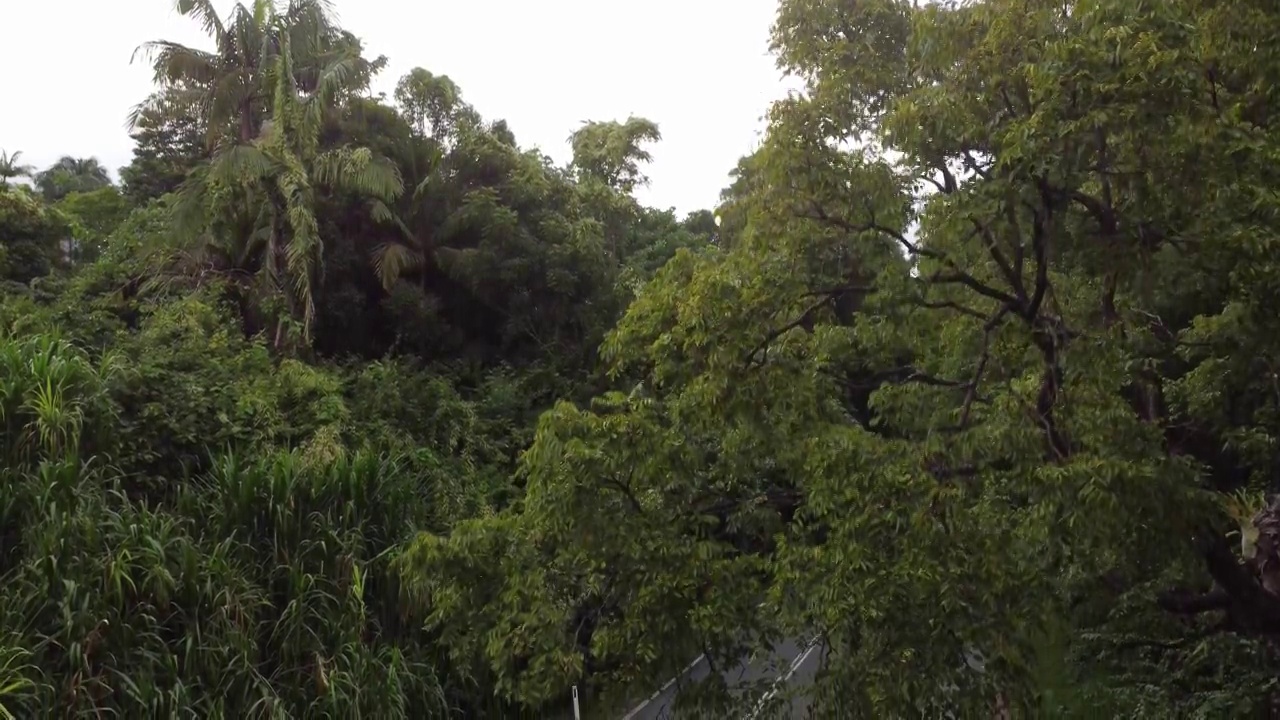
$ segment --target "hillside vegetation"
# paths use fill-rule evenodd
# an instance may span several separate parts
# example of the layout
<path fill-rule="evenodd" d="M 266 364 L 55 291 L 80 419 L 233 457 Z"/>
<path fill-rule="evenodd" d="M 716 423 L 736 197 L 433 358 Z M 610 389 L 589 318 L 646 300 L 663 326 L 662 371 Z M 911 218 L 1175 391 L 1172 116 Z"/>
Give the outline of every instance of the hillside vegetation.
<path fill-rule="evenodd" d="M 817 635 L 825 650 L 811 710 L 822 718 L 1280 717 L 1280 130 L 1270 127 L 1280 94 L 1280 4 L 1258 0 L 779 1 L 772 50 L 805 89 L 772 105 L 764 144 L 736 166 L 718 207 L 678 217 L 635 200 L 661 120 L 630 117 L 572 127 L 568 165 L 521 146 L 505 121 L 485 118 L 450 78 L 419 68 L 400 78 L 390 99 L 369 90 L 386 63 L 335 22 L 324 0 L 255 1 L 219 16 L 209 0 L 176 0 L 176 9 L 209 35 L 201 49 L 159 40 L 139 48 L 156 81 L 131 118 L 136 151 L 117 184 L 96 159 L 67 157 L 38 172 L 13 148 L 0 156 L 0 717 L 371 718 L 556 717 L 577 685 L 598 715 L 648 693 L 699 653 L 721 668 L 780 639 Z M 682 700 L 691 713 L 740 718 L 741 698 L 716 673 Z"/>

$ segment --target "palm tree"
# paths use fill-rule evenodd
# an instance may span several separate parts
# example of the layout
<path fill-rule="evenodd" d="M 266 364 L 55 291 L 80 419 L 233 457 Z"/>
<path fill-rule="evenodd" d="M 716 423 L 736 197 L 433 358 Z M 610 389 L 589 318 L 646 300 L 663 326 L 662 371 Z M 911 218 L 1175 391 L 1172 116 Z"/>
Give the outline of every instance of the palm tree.
<path fill-rule="evenodd" d="M 418 171 L 420 179 L 400 207 L 393 211 L 389 208 L 377 207 L 378 216 L 387 218 L 399 231 L 401 240 L 381 243 L 372 250 L 372 262 L 375 272 L 385 289 L 390 289 L 405 275 L 416 273 L 420 281 L 425 281 L 426 271 L 443 242 L 447 242 L 461 223 L 461 217 L 454 205 L 449 180 L 451 172 L 473 160 L 461 151 L 464 138 L 475 138 L 482 129 L 480 117 L 473 107 L 463 100 L 458 86 L 447 76 L 434 74 L 422 68 L 414 68 L 397 83 L 395 96 L 402 115 L 414 131 L 413 161 L 407 165 Z"/>
<path fill-rule="evenodd" d="M 357 40 L 333 24 L 331 0 L 289 0 L 282 8 L 273 0 L 253 0 L 248 5 L 239 1 L 223 19 L 215 11 L 212 0 L 175 0 L 174 5 L 178 13 L 197 20 L 214 41 L 214 50 L 203 50 L 164 40 L 145 43 L 135 51 L 134 58 L 143 55 L 151 62 L 156 83 L 165 89 L 181 93 L 198 107 L 212 146 L 224 138 L 244 144 L 257 138 L 266 119 L 273 90 L 267 77 L 286 37 L 294 55 L 292 64 L 305 92 L 313 91 L 318 75 Z M 372 62 L 363 60 L 347 69 L 354 71 L 346 80 L 367 85 L 370 74 L 386 63 L 384 58 Z M 129 117 L 134 126 L 150 105 L 143 103 Z"/>
<path fill-rule="evenodd" d="M 54 164 L 35 175 L 34 180 L 44 197 L 51 202 L 58 200 L 73 192 L 89 192 L 111 184 L 111 178 L 106 168 L 95 158 L 78 158 L 70 156 L 63 156 Z"/>
<path fill-rule="evenodd" d="M 377 202 L 373 203 L 375 216 L 395 226 L 402 236 L 401 240 L 381 243 L 372 250 L 372 262 L 374 270 L 385 289 L 390 289 L 405 274 L 417 272 L 420 278 L 426 278 L 422 272 L 428 265 L 436 244 L 431 237 L 447 231 L 447 227 L 436 228 L 434 232 L 420 232 L 412 228 L 429 226 L 440 219 L 441 210 L 446 218 L 448 211 L 437 202 L 445 196 L 445 158 L 437 145 L 432 150 L 425 176 L 405 198 L 407 202 L 398 211 Z"/>
<path fill-rule="evenodd" d="M 8 188 L 9 180 L 19 177 L 31 177 L 34 171 L 32 166 L 24 164 L 19 164 L 19 159 L 22 154 L 22 151 L 14 151 L 11 155 L 2 150 L 0 150 L 0 188 Z"/>
<path fill-rule="evenodd" d="M 393 163 L 360 146 L 320 150 L 321 121 L 362 59 L 351 54 L 334 60 L 314 77 L 314 90 L 306 93 L 299 85 L 287 25 L 292 19 L 274 15 L 266 22 L 267 33 L 281 41 L 262 77 L 273 84 L 270 119 L 263 123 L 259 135 L 247 143 L 221 146 L 207 167 L 198 168 L 178 191 L 174 230 L 187 249 L 181 256 L 205 269 L 213 263 L 229 275 L 258 280 L 254 285 L 282 295 L 289 315 L 301 322 L 304 340 L 310 341 L 315 311 L 314 288 L 321 266 L 322 243 L 315 211 L 317 189 L 350 192 L 369 199 L 382 210 L 404 191 L 399 171 Z M 281 315 L 275 329 L 275 345 L 282 345 L 286 318 Z M 218 224 L 234 232 L 210 232 Z"/>

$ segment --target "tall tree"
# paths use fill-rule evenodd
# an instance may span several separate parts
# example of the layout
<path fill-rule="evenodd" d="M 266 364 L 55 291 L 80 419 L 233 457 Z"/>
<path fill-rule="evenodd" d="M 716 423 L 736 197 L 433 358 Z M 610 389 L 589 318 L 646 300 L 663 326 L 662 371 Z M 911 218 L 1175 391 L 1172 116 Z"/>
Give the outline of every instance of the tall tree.
<path fill-rule="evenodd" d="M 348 56 L 335 61 L 316 77 L 314 90 L 304 95 L 297 82 L 288 27 L 293 18 L 273 15 L 266 26 L 282 42 L 266 74 L 274 83 L 271 112 L 260 136 L 249 143 L 221 146 L 207 166 L 196 169 L 179 191 L 175 231 L 184 248 L 196 254 L 184 256 L 202 267 L 211 254 L 220 270 L 233 276 L 261 278 L 258 290 L 277 295 L 286 302 L 273 333 L 278 347 L 287 341 L 286 319 L 299 321 L 303 341 L 310 342 L 315 313 L 315 290 L 321 269 L 322 245 L 316 214 L 317 190 L 352 193 L 379 201 L 382 207 L 403 192 L 399 168 L 363 147 L 320 148 L 320 134 L 325 117 L 344 86 L 354 59 Z"/>
<path fill-rule="evenodd" d="M 197 106 L 211 146 L 226 138 L 239 143 L 250 143 L 261 131 L 274 90 L 268 76 L 287 34 L 292 54 L 291 67 L 308 81 L 303 88 L 312 89 L 319 81 L 321 69 L 333 63 L 335 49 L 344 58 L 352 55 L 350 43 L 334 42 L 341 34 L 332 21 L 328 0 L 289 0 L 282 8 L 273 0 L 254 0 L 249 6 L 238 1 L 225 18 L 218 15 L 211 0 L 174 0 L 174 10 L 199 22 L 215 45 L 210 51 L 163 40 L 151 41 L 140 46 L 134 54 L 150 60 L 159 87 L 183 94 L 185 100 Z M 137 106 L 131 119 L 136 124 L 153 105 L 147 103 Z"/>
<path fill-rule="evenodd" d="M 593 674 L 606 687 L 659 681 L 674 656 L 703 654 L 721 667 L 781 636 L 818 637 L 825 657 L 813 691 L 814 711 L 828 717 L 1145 716 L 1258 716 L 1273 704 L 1280 594 L 1275 546 L 1280 504 L 1263 502 L 1280 466 L 1275 259 L 1278 128 L 1269 111 L 1280 91 L 1280 8 L 1271 3 L 1008 0 L 926 4 L 903 0 L 783 0 L 773 35 L 781 62 L 806 88 L 772 108 L 768 136 L 729 196 L 736 236 L 727 253 L 678 253 L 641 292 L 602 349 L 616 387 L 583 408 L 566 402 L 544 416 L 522 466 L 526 492 L 519 511 L 460 524 L 450 538 L 423 538 L 410 565 L 445 641 L 504 692 L 536 703 Z M 734 699 L 714 676 L 705 684 L 723 717 Z M 488 637 L 518 638 L 499 648 Z"/>
<path fill-rule="evenodd" d="M 641 165 L 653 159 L 644 144 L 661 140 L 661 135 L 657 124 L 644 118 L 632 117 L 623 122 L 587 122 L 570 136 L 569 140 L 573 153 L 573 165 L 584 177 L 597 180 L 625 193 L 631 193 L 637 186 L 648 182 L 641 170 Z"/>
<path fill-rule="evenodd" d="M 437 76 L 422 68 L 415 68 L 398 80 L 395 90 L 394 97 L 408 121 L 420 136 L 432 138 L 442 145 L 457 129 L 460 112 L 465 115 L 468 108 L 461 100 L 461 91 L 449 77 L 444 75 Z"/>
<path fill-rule="evenodd" d="M 176 190 L 192 169 L 209 156 L 204 143 L 205 135 L 203 121 L 196 106 L 183 100 L 190 96 L 183 91 L 163 90 L 152 95 L 137 111 L 137 115 L 132 121 L 133 131 L 131 135 L 135 143 L 132 162 L 119 170 L 123 193 L 135 204 L 142 204 Z"/>
<path fill-rule="evenodd" d="M 400 232 L 398 238 L 380 243 L 374 249 L 371 257 L 375 271 L 385 288 L 391 289 L 402 276 L 413 273 L 423 280 L 441 240 L 450 211 L 451 190 L 448 186 L 450 167 L 467 158 L 464 150 L 457 147 L 462 134 L 479 128 L 479 115 L 463 101 L 460 88 L 446 76 L 437 76 L 422 68 L 414 68 L 397 82 L 395 98 L 401 114 L 415 134 L 415 140 L 404 143 L 413 147 L 403 149 L 414 174 L 412 193 L 406 195 L 400 207 L 386 209 L 386 213 Z"/>
<path fill-rule="evenodd" d="M 568 138 L 573 152 L 571 164 L 586 203 L 593 215 L 601 221 L 606 246 L 616 259 L 621 260 L 638 248 L 633 246 L 636 238 L 629 237 L 629 228 L 634 227 L 643 213 L 632 194 L 636 187 L 648 183 L 641 167 L 652 160 L 646 144 L 659 141 L 661 137 L 657 123 L 644 118 L 630 117 L 625 122 L 611 121 L 593 121 L 585 123 Z"/>
<path fill-rule="evenodd" d="M 0 149 L 0 188 L 8 187 L 9 181 L 15 178 L 33 176 L 34 168 L 30 165 L 19 163 L 22 151 L 15 151 L 10 154 Z"/>

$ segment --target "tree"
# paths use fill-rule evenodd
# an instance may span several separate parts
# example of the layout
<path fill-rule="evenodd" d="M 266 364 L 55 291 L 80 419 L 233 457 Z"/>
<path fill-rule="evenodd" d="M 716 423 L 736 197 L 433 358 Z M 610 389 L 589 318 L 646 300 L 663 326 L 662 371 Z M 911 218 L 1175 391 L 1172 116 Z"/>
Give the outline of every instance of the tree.
<path fill-rule="evenodd" d="M 648 183 L 640 167 L 652 159 L 644 144 L 660 140 L 658 125 L 648 119 L 632 117 L 623 122 L 587 122 L 570 136 L 573 157 L 570 166 L 576 177 L 584 202 L 593 216 L 601 222 L 606 247 L 616 260 L 621 261 L 639 248 L 630 232 L 639 222 L 643 213 L 632 194 L 636 186 Z"/>
<path fill-rule="evenodd" d="M 10 154 L 0 150 L 0 189 L 7 188 L 10 180 L 21 177 L 31 177 L 34 171 L 32 166 L 18 163 L 23 152 L 17 151 Z"/>
<path fill-rule="evenodd" d="M 54 206 L 74 222 L 72 234 L 75 245 L 73 255 L 76 262 L 92 260 L 102 252 L 109 237 L 130 213 L 132 208 L 127 200 L 115 186 L 106 186 L 90 192 L 73 192 L 57 202 Z"/>
<path fill-rule="evenodd" d="M 131 135 L 135 142 L 132 162 L 119 170 L 123 193 L 135 204 L 142 204 L 151 199 L 160 197 L 177 189 L 193 168 L 208 157 L 204 142 L 205 132 L 197 107 L 182 101 L 185 93 L 168 90 L 153 94 L 143 105 L 133 123 L 134 131 Z"/>
<path fill-rule="evenodd" d="M 286 319 L 299 321 L 304 342 L 310 342 L 315 312 L 315 287 L 321 267 L 322 244 L 316 214 L 316 188 L 390 202 L 403 191 L 398 168 L 364 148 L 346 147 L 323 151 L 318 144 L 323 121 L 344 81 L 350 58 L 342 58 L 318 76 L 316 90 L 304 97 L 296 82 L 287 17 L 273 17 L 268 24 L 283 43 L 267 75 L 276 82 L 270 117 L 261 136 L 250 143 L 222 146 L 209 164 L 193 173 L 180 189 L 175 218 L 177 235 L 194 254 L 183 258 L 204 269 L 211 255 L 218 272 L 243 284 L 246 278 L 257 277 L 266 282 L 255 291 L 276 294 L 285 302 L 285 310 L 277 319 L 274 334 L 277 348 L 286 342 Z"/>
<path fill-rule="evenodd" d="M 640 164 L 650 162 L 651 156 L 642 144 L 660 140 L 661 136 L 657 124 L 644 118 L 631 117 L 624 122 L 587 122 L 569 137 L 573 152 L 573 166 L 585 177 L 595 179 L 625 193 L 631 193 L 637 185 L 645 184 L 647 180 L 640 170 Z"/>
<path fill-rule="evenodd" d="M 1102 708 L 1105 714 L 1244 715 L 1269 706 L 1280 583 L 1274 577 L 1276 509 L 1258 498 L 1274 486 L 1280 413 L 1274 391 L 1276 274 L 1275 130 L 1267 112 L 1280 76 L 1280 53 L 1265 40 L 1280 27 L 1280 9 L 1254 2 L 1138 4 L 1116 0 L 1068 4 L 1049 0 L 922 4 L 900 0 L 783 0 L 773 37 L 783 67 L 805 82 L 805 91 L 774 105 L 766 145 L 747 162 L 729 199 L 736 235 L 727 253 L 678 253 L 640 293 L 602 348 L 615 388 L 585 407 L 564 403 L 545 415 L 521 468 L 526 490 L 520 510 L 461 524 L 450 538 L 423 538 L 409 564 L 445 642 L 503 692 L 535 704 L 588 677 L 607 688 L 658 681 L 677 658 L 702 652 L 718 667 L 780 636 L 818 637 L 827 652 L 815 686 L 815 711 L 833 717 L 1052 715 Z M 712 673 L 702 700 L 724 715 L 735 696 Z"/>
<path fill-rule="evenodd" d="M 64 244 L 71 239 L 71 225 L 63 214 L 41 202 L 39 198 L 22 188 L 12 189 L 0 189 L 0 279 L 25 284 L 50 273 L 63 259 Z"/>
<path fill-rule="evenodd" d="M 238 1 L 226 18 L 219 17 L 210 0 L 174 0 L 175 11 L 198 21 L 214 42 L 214 51 L 202 50 L 163 40 L 147 42 L 136 50 L 133 58 L 144 57 L 151 62 L 158 87 L 178 93 L 184 102 L 196 105 L 211 148 L 225 137 L 239 143 L 249 143 L 259 136 L 273 90 L 268 75 L 286 35 L 296 55 L 291 66 L 311 83 L 303 87 L 309 89 L 318 82 L 320 69 L 333 63 L 335 49 L 350 66 L 351 42 L 334 43 L 338 30 L 332 23 L 325 0 L 291 0 L 282 9 L 272 0 L 255 0 L 248 6 Z M 136 128 L 146 112 L 156 110 L 149 101 L 136 107 L 130 121 Z"/>
<path fill-rule="evenodd" d="M 54 164 L 34 176 L 34 183 L 47 201 L 54 202 L 73 192 L 89 192 L 112 184 L 107 168 L 102 166 L 96 158 L 77 158 L 69 156 L 63 156 Z"/>
<path fill-rule="evenodd" d="M 400 79 L 396 86 L 394 96 L 410 124 L 420 136 L 432 138 L 442 144 L 453 132 L 457 124 L 458 110 L 466 107 L 461 101 L 460 88 L 447 76 L 437 76 L 422 68 L 415 68 Z"/>
<path fill-rule="evenodd" d="M 415 173 L 413 193 L 405 197 L 405 205 L 393 214 L 401 237 L 376 245 L 371 257 L 375 271 L 386 289 L 391 289 L 404 274 L 415 273 L 424 280 L 436 249 L 430 237 L 437 234 L 447 222 L 450 200 L 449 175 L 451 167 L 471 159 L 457 144 L 464 133 L 479 129 L 479 116 L 461 98 L 461 90 L 446 76 L 436 76 L 423 68 L 414 68 L 397 82 L 395 96 L 401 115 L 415 134 L 414 139 L 401 143 Z"/>

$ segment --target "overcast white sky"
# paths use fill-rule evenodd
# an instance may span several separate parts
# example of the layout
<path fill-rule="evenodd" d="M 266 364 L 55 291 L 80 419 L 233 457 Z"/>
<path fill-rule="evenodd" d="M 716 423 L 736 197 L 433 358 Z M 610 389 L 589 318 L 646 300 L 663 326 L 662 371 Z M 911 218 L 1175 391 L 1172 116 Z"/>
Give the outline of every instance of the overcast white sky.
<path fill-rule="evenodd" d="M 665 139 L 653 149 L 650 187 L 637 192 L 643 203 L 684 212 L 713 205 L 738 158 L 755 148 L 769 103 L 784 94 L 786 85 L 767 50 L 775 0 L 336 0 L 340 23 L 363 39 L 370 55 L 386 54 L 391 64 L 374 89 L 389 92 L 402 74 L 416 65 L 454 78 L 466 98 L 488 119 L 506 118 L 523 146 L 537 146 L 562 163 L 568 159 L 567 137 L 583 120 L 621 119 L 633 113 L 658 121 Z M 24 162 L 43 168 L 61 155 L 94 156 L 114 170 L 130 160 L 132 142 L 123 126 L 129 108 L 150 92 L 150 71 L 141 63 L 130 65 L 131 52 L 143 41 L 161 39 L 208 46 L 197 24 L 174 13 L 172 0 L 0 0 L 0 25 L 7 29 L 0 51 L 0 94 L 7 107 L 0 114 L 0 149 L 24 151 Z"/>

